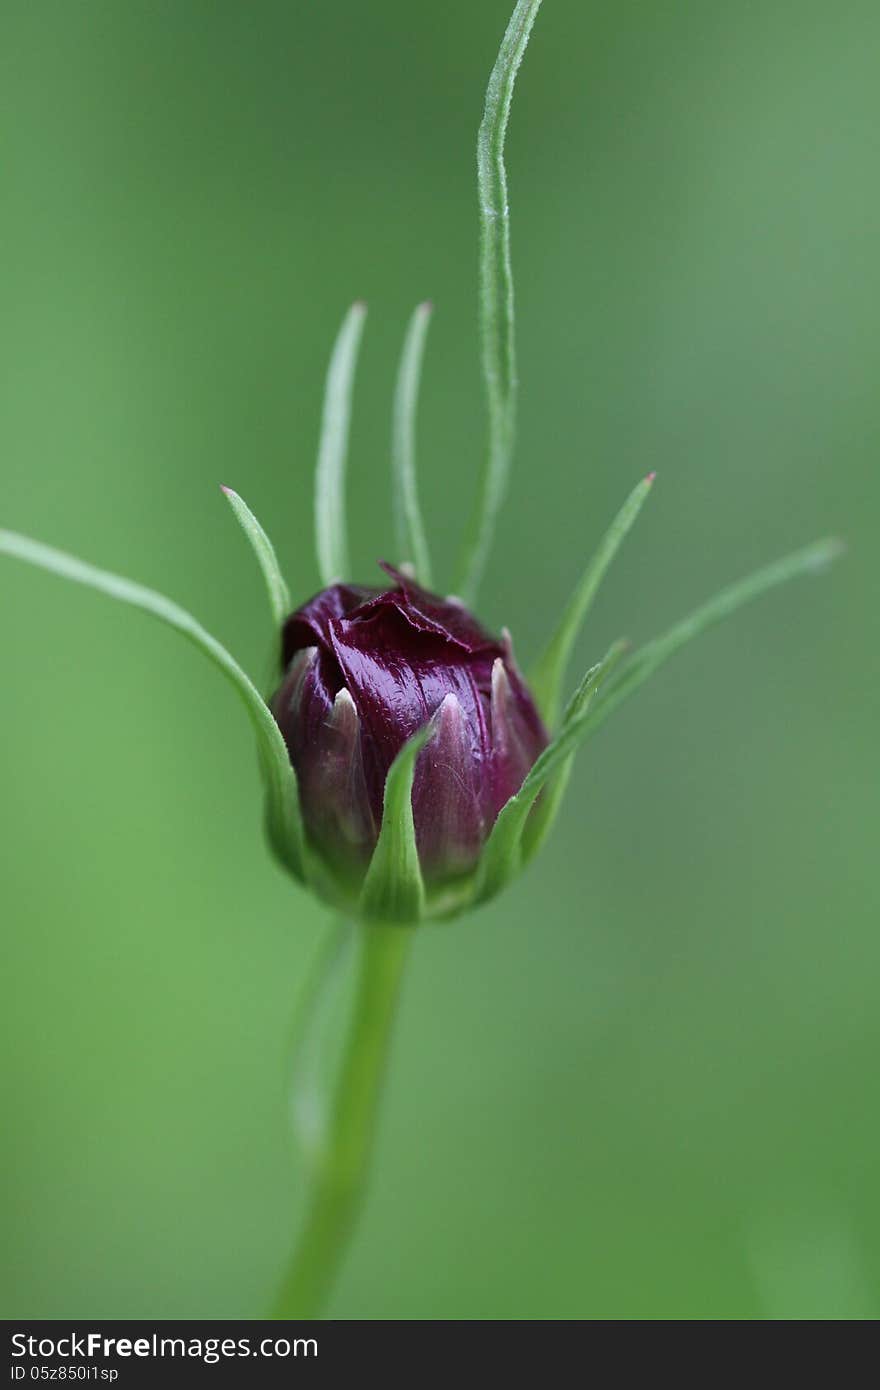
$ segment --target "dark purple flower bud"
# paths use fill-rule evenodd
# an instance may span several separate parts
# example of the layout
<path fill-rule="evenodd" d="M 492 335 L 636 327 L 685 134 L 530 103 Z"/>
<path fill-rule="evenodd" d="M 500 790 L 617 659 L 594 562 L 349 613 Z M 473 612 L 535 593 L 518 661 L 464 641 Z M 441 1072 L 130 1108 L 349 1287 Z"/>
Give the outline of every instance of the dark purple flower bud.
<path fill-rule="evenodd" d="M 331 863 L 363 872 L 380 833 L 386 775 L 398 751 L 418 729 L 435 717 L 436 733 L 417 758 L 412 803 L 419 857 L 426 880 L 434 882 L 471 871 L 500 810 L 519 787 L 548 738 L 530 694 L 514 662 L 509 641 L 489 636 L 461 603 L 430 594 L 399 572 L 384 564 L 395 585 L 386 590 L 336 584 L 318 594 L 289 618 L 283 628 L 284 681 L 270 702 L 298 777 L 303 817 L 312 842 Z"/>

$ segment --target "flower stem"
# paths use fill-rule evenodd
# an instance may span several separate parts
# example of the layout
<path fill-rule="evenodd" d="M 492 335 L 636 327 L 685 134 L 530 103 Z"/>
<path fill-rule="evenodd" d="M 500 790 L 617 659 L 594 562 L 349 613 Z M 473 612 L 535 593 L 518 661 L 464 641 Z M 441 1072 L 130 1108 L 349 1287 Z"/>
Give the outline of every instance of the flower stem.
<path fill-rule="evenodd" d="M 327 1135 L 317 1159 L 304 1222 L 272 1316 L 278 1319 L 317 1317 L 322 1312 L 355 1229 L 365 1191 L 377 1109 L 404 964 L 413 933 L 410 928 L 370 924 L 357 927 L 359 960 L 353 1009 L 330 1113 Z"/>

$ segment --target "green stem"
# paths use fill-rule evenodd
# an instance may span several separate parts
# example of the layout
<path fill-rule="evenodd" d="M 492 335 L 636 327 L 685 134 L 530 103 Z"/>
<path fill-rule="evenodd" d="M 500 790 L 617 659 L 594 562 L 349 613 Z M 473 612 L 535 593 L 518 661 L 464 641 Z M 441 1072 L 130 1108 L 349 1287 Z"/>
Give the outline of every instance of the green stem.
<path fill-rule="evenodd" d="M 326 1140 L 317 1160 L 303 1226 L 272 1316 L 278 1319 L 318 1317 L 326 1302 L 355 1229 L 365 1190 L 377 1109 L 403 969 L 412 934 L 410 928 L 370 924 L 357 927 L 359 942 L 358 977 L 351 1021 L 339 1071 Z"/>

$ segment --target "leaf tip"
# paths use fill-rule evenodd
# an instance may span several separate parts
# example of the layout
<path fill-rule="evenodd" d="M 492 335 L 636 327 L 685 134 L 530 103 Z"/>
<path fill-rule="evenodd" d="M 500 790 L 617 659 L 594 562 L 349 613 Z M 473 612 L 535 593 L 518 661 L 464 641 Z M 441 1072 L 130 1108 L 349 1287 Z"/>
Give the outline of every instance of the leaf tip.
<path fill-rule="evenodd" d="M 657 475 L 656 471 L 651 471 L 645 476 L 644 482 L 649 485 L 653 484 L 655 480 Z"/>
<path fill-rule="evenodd" d="M 825 542 L 825 551 L 824 558 L 827 563 L 831 563 L 846 554 L 848 549 L 848 543 L 843 537 L 831 536 Z"/>

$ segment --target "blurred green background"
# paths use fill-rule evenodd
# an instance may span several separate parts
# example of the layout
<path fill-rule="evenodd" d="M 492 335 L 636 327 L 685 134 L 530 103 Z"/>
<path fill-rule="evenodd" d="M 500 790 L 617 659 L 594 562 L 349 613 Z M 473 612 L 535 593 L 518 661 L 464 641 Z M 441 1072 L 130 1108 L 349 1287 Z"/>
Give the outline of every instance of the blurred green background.
<path fill-rule="evenodd" d="M 846 536 L 850 555 L 829 577 L 788 587 L 688 649 L 582 755 L 558 832 L 520 886 L 474 919 L 421 932 L 404 994 L 367 1213 L 331 1310 L 350 1318 L 863 1317 L 880 1313 L 877 649 L 878 395 L 880 12 L 874 2 L 546 0 L 520 80 L 509 144 L 522 382 L 519 458 L 481 606 L 486 622 L 511 625 L 523 661 L 534 654 L 597 536 L 636 478 L 656 467 L 658 489 L 604 590 L 577 656 L 581 669 L 619 633 L 645 638 L 729 579 L 824 532 Z M 392 550 L 387 472 L 390 390 L 406 316 L 419 298 L 436 300 L 420 420 L 423 488 L 440 575 L 450 573 L 485 429 L 477 358 L 474 139 L 484 86 L 511 2 L 363 0 L 5 0 L 0 27 L 4 208 L 0 522 L 156 586 L 188 605 L 256 673 L 266 672 L 271 633 L 257 570 L 216 485 L 237 486 L 273 533 L 298 598 L 317 588 L 311 533 L 311 478 L 326 357 L 344 308 L 359 295 L 371 306 L 356 399 L 350 495 L 358 580 Z M 6 1317 L 261 1317 L 274 1290 L 298 1211 L 299 1175 L 286 1128 L 285 1066 L 292 1006 L 327 917 L 275 869 L 262 842 L 257 764 L 242 710 L 200 655 L 145 618 L 7 561 L 0 570 L 4 1101 L 2 1310 Z"/>

